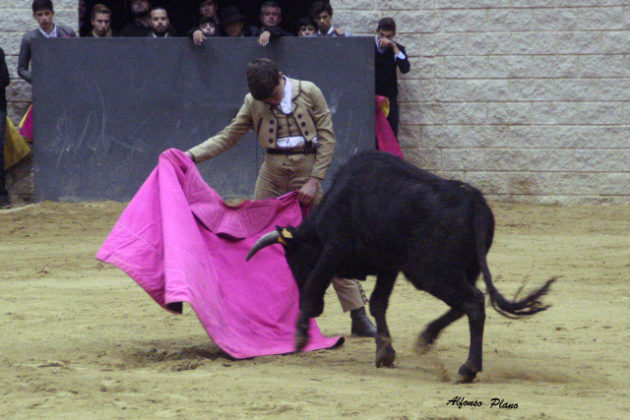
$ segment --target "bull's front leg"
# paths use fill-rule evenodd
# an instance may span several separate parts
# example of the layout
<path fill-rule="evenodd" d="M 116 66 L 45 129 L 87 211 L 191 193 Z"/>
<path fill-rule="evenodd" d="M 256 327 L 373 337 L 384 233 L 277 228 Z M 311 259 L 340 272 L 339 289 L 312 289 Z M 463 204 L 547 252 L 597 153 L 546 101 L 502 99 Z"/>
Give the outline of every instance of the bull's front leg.
<path fill-rule="evenodd" d="M 300 294 L 300 314 L 297 322 L 295 338 L 295 343 L 296 351 L 300 351 L 308 344 L 309 338 L 309 334 L 310 318 L 316 318 L 323 312 L 325 291 L 329 286 L 335 273 L 334 266 L 334 259 L 329 256 L 332 254 L 324 252 L 320 257 Z"/>
<path fill-rule="evenodd" d="M 392 341 L 386 321 L 386 313 L 390 296 L 397 276 L 397 272 L 381 273 L 377 276 L 375 288 L 370 298 L 370 311 L 376 322 L 377 330 L 377 334 L 375 338 L 376 346 L 375 364 L 378 369 L 380 366 L 393 367 L 396 356 L 396 353 L 392 345 Z"/>

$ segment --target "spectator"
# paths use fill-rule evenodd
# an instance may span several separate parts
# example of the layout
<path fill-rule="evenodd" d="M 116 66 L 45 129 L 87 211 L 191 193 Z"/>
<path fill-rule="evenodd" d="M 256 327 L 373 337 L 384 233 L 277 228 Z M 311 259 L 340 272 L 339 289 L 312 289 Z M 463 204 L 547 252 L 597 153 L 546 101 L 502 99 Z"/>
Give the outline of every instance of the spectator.
<path fill-rule="evenodd" d="M 31 56 L 31 45 L 32 39 L 41 37 L 50 38 L 58 38 L 76 37 L 76 34 L 72 28 L 54 24 L 54 12 L 52 0 L 33 0 L 32 5 L 33 15 L 39 25 L 37 29 L 26 32 L 22 38 L 19 55 L 18 64 L 18 72 L 19 76 L 31 84 L 31 72 L 29 68 Z"/>
<path fill-rule="evenodd" d="M 78 12 L 79 31 L 79 35 L 83 37 L 88 35 L 90 32 L 84 29 L 87 27 L 86 16 L 87 18 L 87 11 L 86 0 L 79 0 L 77 12 Z"/>
<path fill-rule="evenodd" d="M 256 200 L 279 196 L 294 190 L 298 190 L 298 199 L 303 205 L 318 204 L 323 194 L 320 183 L 324 178 L 332 159 L 335 143 L 331 112 L 320 89 L 312 83 L 289 78 L 283 75 L 273 61 L 263 58 L 254 60 L 247 68 L 247 80 L 250 91 L 233 121 L 218 134 L 186 152 L 196 163 L 215 157 L 234 145 L 251 129 L 256 130 L 259 141 L 265 151 L 265 157 L 257 179 L 254 196 Z M 344 311 L 351 311 L 352 324 L 351 333 L 363 336 L 374 336 L 377 330 L 366 315 L 364 307 L 366 301 L 361 287 L 356 280 L 335 278 L 333 283 Z"/>
<path fill-rule="evenodd" d="M 131 0 L 130 5 L 130 13 L 133 21 L 126 24 L 121 31 L 121 36 L 128 37 L 143 37 L 148 35 L 151 32 L 149 12 L 151 6 L 149 0 Z"/>
<path fill-rule="evenodd" d="M 92 9 L 91 16 L 91 20 L 92 30 L 88 37 L 101 38 L 112 37 L 111 22 L 111 12 L 109 8 L 102 4 L 95 4 Z"/>
<path fill-rule="evenodd" d="M 122 1 L 118 0 L 81 0 L 79 7 L 79 29 L 78 34 L 82 37 L 86 37 L 91 36 L 93 28 L 91 20 L 93 10 L 97 5 L 104 6 L 110 10 L 110 27 L 114 36 L 120 32 L 127 19 L 125 8 L 129 5 L 129 0 Z"/>
<path fill-rule="evenodd" d="M 200 23 L 203 19 L 208 26 L 212 21 L 214 24 L 214 31 L 212 36 L 218 36 L 221 32 L 217 10 L 217 5 L 215 0 L 201 0 L 199 4 Z M 189 31 L 189 35 L 192 36 L 195 45 L 201 45 L 207 35 L 201 30 L 199 26 L 195 26 Z"/>
<path fill-rule="evenodd" d="M 311 37 L 315 36 L 316 31 L 315 26 L 312 20 L 308 17 L 302 17 L 298 22 L 298 37 Z"/>
<path fill-rule="evenodd" d="M 317 27 L 317 31 L 315 36 L 322 37 L 347 37 L 351 36 L 351 33 L 345 33 L 341 28 L 335 28 L 332 24 L 333 10 L 329 2 L 324 2 L 320 1 L 313 4 L 310 12 L 312 20 L 314 21 Z"/>
<path fill-rule="evenodd" d="M 151 26 L 150 11 L 152 8 L 150 0 L 131 0 L 130 5 L 130 11 L 133 21 L 126 24 L 119 34 L 124 37 L 142 37 L 151 36 L 152 30 Z M 176 31 L 170 24 L 170 19 L 167 34 L 170 36 L 176 36 Z"/>
<path fill-rule="evenodd" d="M 9 208 L 11 205 L 8 192 L 5 185 L 4 158 L 4 143 L 6 126 L 7 104 L 5 90 L 10 82 L 9 74 L 5 59 L 4 49 L 0 48 L 0 209 Z"/>
<path fill-rule="evenodd" d="M 198 27 L 201 31 L 205 37 L 218 36 L 218 30 L 217 25 L 215 20 L 210 17 L 201 17 Z"/>
<path fill-rule="evenodd" d="M 201 0 L 199 4 L 199 11 L 200 17 L 208 17 L 213 19 L 217 28 L 218 28 L 220 23 L 219 20 L 216 1 L 214 0 Z"/>
<path fill-rule="evenodd" d="M 149 14 L 151 31 L 146 35 L 155 38 L 160 38 L 169 37 L 169 31 L 170 23 L 166 9 L 158 6 L 151 9 Z"/>
<path fill-rule="evenodd" d="M 397 73 L 398 68 L 402 74 L 410 72 L 410 64 L 404 47 L 392 40 L 396 34 L 396 25 L 394 19 L 390 17 L 386 17 L 379 20 L 377 27 L 375 42 L 375 94 L 388 97 L 390 104 L 390 111 L 387 118 L 396 137 L 398 136 L 398 123 L 399 111 L 397 99 L 398 92 Z"/>
<path fill-rule="evenodd" d="M 224 9 L 223 20 L 224 31 L 226 36 L 233 37 L 251 36 L 250 30 L 245 25 L 245 20 L 243 16 L 235 6 Z"/>
<path fill-rule="evenodd" d="M 282 11 L 280 5 L 274 1 L 265 1 L 261 6 L 260 18 L 262 26 L 252 30 L 252 34 L 258 37 L 258 43 L 262 46 L 267 46 L 271 38 L 273 39 L 284 36 L 292 36 L 292 34 L 279 27 L 282 20 Z"/>

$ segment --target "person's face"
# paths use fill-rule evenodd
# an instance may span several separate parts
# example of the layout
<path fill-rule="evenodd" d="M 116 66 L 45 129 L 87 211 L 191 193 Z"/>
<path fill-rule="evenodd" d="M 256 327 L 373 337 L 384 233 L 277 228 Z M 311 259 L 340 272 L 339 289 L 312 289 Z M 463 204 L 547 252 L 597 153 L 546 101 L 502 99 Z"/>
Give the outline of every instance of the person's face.
<path fill-rule="evenodd" d="M 264 7 L 261 12 L 261 21 L 264 26 L 270 27 L 274 27 L 278 25 L 281 21 L 281 9 L 277 7 Z"/>
<path fill-rule="evenodd" d="M 54 23 L 53 25 L 54 11 L 45 9 L 41 10 L 34 11 L 34 17 L 37 21 L 40 27 L 47 32 L 49 32 L 53 29 Z"/>
<path fill-rule="evenodd" d="M 104 36 L 108 33 L 110 26 L 111 20 L 109 14 L 101 13 L 96 13 L 94 17 L 91 22 L 95 32 L 97 34 L 100 36 Z"/>
<path fill-rule="evenodd" d="M 271 97 L 267 98 L 268 99 L 263 100 L 264 103 L 272 106 L 276 106 L 280 104 L 283 98 L 284 94 L 284 80 L 281 73 L 279 77 L 279 82 L 275 89 Z"/>
<path fill-rule="evenodd" d="M 146 0 L 132 0 L 131 3 L 131 10 L 133 15 L 141 15 L 148 12 L 149 10 L 149 2 Z"/>
<path fill-rule="evenodd" d="M 226 25 L 225 28 L 227 35 L 231 37 L 237 37 L 242 35 L 242 32 L 244 27 L 244 23 L 242 22 L 234 22 L 236 23 L 231 23 Z"/>
<path fill-rule="evenodd" d="M 331 26 L 332 20 L 332 16 L 326 11 L 321 11 L 315 18 L 315 22 L 317 25 L 320 32 L 324 34 L 328 32 Z"/>
<path fill-rule="evenodd" d="M 315 27 L 312 25 L 301 25 L 299 29 L 298 36 L 303 37 L 307 37 L 313 35 L 315 32 Z"/>
<path fill-rule="evenodd" d="M 213 1 L 208 0 L 210 1 L 201 2 L 199 9 L 200 15 L 203 17 L 215 17 L 216 15 L 216 6 Z"/>
<path fill-rule="evenodd" d="M 381 30 L 377 30 L 377 37 L 380 39 L 384 39 L 393 40 L 396 34 L 394 31 L 389 30 L 385 30 L 379 29 Z"/>
<path fill-rule="evenodd" d="M 202 24 L 201 23 L 200 28 L 204 35 L 209 36 L 214 36 L 216 31 L 216 29 L 215 25 L 210 22 L 206 22 Z"/>
<path fill-rule="evenodd" d="M 156 9 L 151 12 L 150 19 L 151 28 L 155 33 L 160 35 L 165 33 L 169 25 L 169 19 L 166 11 L 161 9 Z"/>

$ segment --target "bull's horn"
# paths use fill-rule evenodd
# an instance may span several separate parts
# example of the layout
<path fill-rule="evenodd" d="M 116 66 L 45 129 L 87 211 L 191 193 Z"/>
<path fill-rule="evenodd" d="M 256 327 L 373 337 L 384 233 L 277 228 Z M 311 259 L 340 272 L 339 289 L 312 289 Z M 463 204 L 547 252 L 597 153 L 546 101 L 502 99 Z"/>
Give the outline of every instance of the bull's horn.
<path fill-rule="evenodd" d="M 277 243 L 279 240 L 279 231 L 274 230 L 267 233 L 260 238 L 254 245 L 250 250 L 246 258 L 247 261 L 255 254 L 260 250 L 265 247 Z"/>

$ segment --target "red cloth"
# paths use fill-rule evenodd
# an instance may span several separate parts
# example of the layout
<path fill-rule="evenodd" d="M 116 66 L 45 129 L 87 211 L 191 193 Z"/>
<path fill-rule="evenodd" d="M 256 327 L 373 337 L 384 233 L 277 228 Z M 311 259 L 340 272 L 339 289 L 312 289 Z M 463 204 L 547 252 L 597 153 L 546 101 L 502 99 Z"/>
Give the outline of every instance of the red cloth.
<path fill-rule="evenodd" d="M 180 310 L 182 301 L 190 304 L 210 337 L 221 349 L 236 358 L 288 353 L 294 351 L 294 333 L 299 310 L 298 290 L 279 244 L 264 248 L 249 262 L 244 261 L 247 253 L 260 236 L 280 225 L 298 225 L 303 218 L 296 192 L 276 198 L 259 201 L 247 201 L 236 207 L 228 207 L 216 192 L 206 184 L 192 160 L 180 150 L 170 149 L 160 154 L 159 163 L 124 211 L 96 256 L 99 260 L 116 265 L 130 276 L 159 304 L 168 310 Z M 324 338 L 312 318 L 309 343 L 305 351 L 332 347 L 344 341 L 341 337 Z"/>
<path fill-rule="evenodd" d="M 32 104 L 27 110 L 27 111 L 20 123 L 20 128 L 19 132 L 24 138 L 29 140 L 29 141 L 33 139 L 33 125 L 32 108 Z"/>
<path fill-rule="evenodd" d="M 375 129 L 377 141 L 377 150 L 385 151 L 401 158 L 404 159 L 399 143 L 391 128 L 391 127 L 383 110 L 384 102 L 389 100 L 385 97 L 376 94 L 375 99 L 376 110 L 375 117 Z"/>

